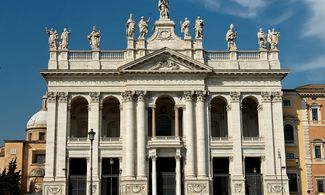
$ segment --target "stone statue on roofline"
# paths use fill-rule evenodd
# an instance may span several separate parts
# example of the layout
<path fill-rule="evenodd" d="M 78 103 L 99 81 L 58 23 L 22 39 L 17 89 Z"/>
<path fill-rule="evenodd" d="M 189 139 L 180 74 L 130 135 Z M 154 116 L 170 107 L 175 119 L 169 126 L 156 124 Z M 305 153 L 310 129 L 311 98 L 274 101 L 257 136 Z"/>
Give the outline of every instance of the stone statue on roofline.
<path fill-rule="evenodd" d="M 188 18 L 184 18 L 186 19 L 182 22 L 181 20 L 181 31 L 184 35 L 184 39 L 190 39 L 191 37 L 189 30 L 190 24 L 190 20 L 189 22 Z"/>
<path fill-rule="evenodd" d="M 195 28 L 196 35 L 196 39 L 203 39 L 203 34 L 204 22 L 200 17 L 199 15 L 196 20 L 194 30 Z"/>
<path fill-rule="evenodd" d="M 230 24 L 230 27 L 226 34 L 226 40 L 228 43 L 228 49 L 229 51 L 233 51 L 237 50 L 236 44 L 237 32 L 236 32 L 233 24 Z"/>
<path fill-rule="evenodd" d="M 278 45 L 280 36 L 280 32 L 275 30 L 273 27 L 271 31 L 269 28 L 268 32 L 268 36 L 267 40 L 269 44 L 269 49 L 272 50 L 276 50 L 278 49 Z"/>
<path fill-rule="evenodd" d="M 61 42 L 60 45 L 60 49 L 65 50 L 67 50 L 68 49 L 69 39 L 71 31 L 72 30 L 69 30 L 66 28 L 65 27 L 62 33 L 60 38 Z"/>
<path fill-rule="evenodd" d="M 93 30 L 92 31 L 88 36 L 87 38 L 88 38 L 89 43 L 92 50 L 98 50 L 100 45 L 100 37 L 101 39 L 100 31 L 98 31 L 96 30 L 96 26 L 93 26 Z"/>
<path fill-rule="evenodd" d="M 126 32 L 127 38 L 132 39 L 133 39 L 135 30 L 135 26 L 136 24 L 133 18 L 133 16 L 134 15 L 130 14 L 130 18 L 127 20 L 126 27 Z"/>
<path fill-rule="evenodd" d="M 169 19 L 169 0 L 159 0 L 158 3 L 158 7 L 160 14 L 160 18 L 167 19 Z"/>
<path fill-rule="evenodd" d="M 59 36 L 56 30 L 52 29 L 54 28 L 48 29 L 46 26 L 45 30 L 48 35 L 49 35 L 49 39 L 48 44 L 49 42 L 49 48 L 52 50 L 57 50 L 58 48 L 58 44 Z"/>
<path fill-rule="evenodd" d="M 139 39 L 144 39 L 146 35 L 148 32 L 148 22 L 150 21 L 150 17 L 147 21 L 144 19 L 144 16 L 142 16 L 140 21 L 138 25 L 139 27 Z"/>
<path fill-rule="evenodd" d="M 258 40 L 259 49 L 261 50 L 265 50 L 266 48 L 266 42 L 267 44 L 266 37 L 266 33 L 262 30 L 264 29 L 260 28 L 257 34 Z"/>

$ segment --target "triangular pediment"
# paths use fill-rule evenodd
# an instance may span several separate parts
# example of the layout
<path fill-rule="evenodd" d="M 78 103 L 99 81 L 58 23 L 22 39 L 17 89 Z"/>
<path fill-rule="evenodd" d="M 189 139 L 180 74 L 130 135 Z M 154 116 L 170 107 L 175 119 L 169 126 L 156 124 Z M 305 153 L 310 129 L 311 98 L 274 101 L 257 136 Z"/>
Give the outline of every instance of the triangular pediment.
<path fill-rule="evenodd" d="M 177 72 L 189 72 L 198 73 L 211 72 L 212 68 L 204 64 L 185 55 L 168 48 L 164 48 L 154 52 L 122 66 L 119 69 L 120 72 Z"/>

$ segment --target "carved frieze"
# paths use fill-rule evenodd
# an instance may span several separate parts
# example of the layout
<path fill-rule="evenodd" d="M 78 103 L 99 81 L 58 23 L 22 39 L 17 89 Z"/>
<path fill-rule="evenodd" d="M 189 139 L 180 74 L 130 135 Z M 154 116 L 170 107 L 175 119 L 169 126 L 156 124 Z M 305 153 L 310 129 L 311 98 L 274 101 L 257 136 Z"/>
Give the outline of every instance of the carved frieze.
<path fill-rule="evenodd" d="M 235 183 L 234 185 L 235 193 L 242 193 L 243 189 L 243 184 L 241 183 Z"/>
<path fill-rule="evenodd" d="M 155 66 L 151 69 L 156 70 L 176 70 L 180 69 L 180 66 L 174 62 L 169 60 L 162 60 L 164 61 L 159 61 L 156 66 Z"/>
<path fill-rule="evenodd" d="M 125 189 L 124 194 L 144 194 L 146 191 L 146 186 L 141 184 L 126 184 L 124 188 Z"/>
<path fill-rule="evenodd" d="M 191 183 L 187 185 L 187 192 L 190 193 L 201 193 L 207 188 L 206 184 L 198 183 Z"/>
<path fill-rule="evenodd" d="M 281 193 L 282 191 L 282 187 L 281 183 L 269 183 L 268 185 L 267 183 L 268 192 L 271 193 Z M 285 189 L 284 190 L 285 192 Z"/>
<path fill-rule="evenodd" d="M 45 186 L 45 194 L 48 195 L 48 194 L 50 195 L 55 194 L 53 195 L 59 194 L 63 194 L 63 192 L 62 187 L 64 186 L 55 185 L 57 186 Z"/>

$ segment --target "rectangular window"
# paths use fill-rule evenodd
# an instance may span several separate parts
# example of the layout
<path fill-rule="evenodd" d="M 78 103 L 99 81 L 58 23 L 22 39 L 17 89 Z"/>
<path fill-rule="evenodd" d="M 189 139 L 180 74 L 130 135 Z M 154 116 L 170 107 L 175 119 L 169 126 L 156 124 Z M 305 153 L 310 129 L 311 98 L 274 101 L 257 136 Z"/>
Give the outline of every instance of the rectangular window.
<path fill-rule="evenodd" d="M 17 149 L 15 148 L 11 148 L 10 151 L 11 156 L 12 155 L 16 155 L 17 153 Z"/>
<path fill-rule="evenodd" d="M 321 159 L 322 158 L 322 154 L 321 145 L 316 145 L 314 146 L 315 154 L 315 158 L 317 159 Z"/>
<path fill-rule="evenodd" d="M 288 107 L 292 106 L 291 105 L 291 101 L 289 100 L 283 100 L 283 106 Z"/>
<path fill-rule="evenodd" d="M 313 121 L 317 121 L 318 119 L 318 108 L 312 108 L 312 119 Z"/>
<path fill-rule="evenodd" d="M 45 162 L 45 154 L 43 153 L 35 153 L 33 156 L 33 163 L 40 164 L 46 163 Z"/>
<path fill-rule="evenodd" d="M 32 133 L 28 133 L 28 141 L 31 141 L 32 139 Z"/>
<path fill-rule="evenodd" d="M 39 140 L 41 141 L 45 141 L 45 132 L 40 132 L 39 135 Z"/>
<path fill-rule="evenodd" d="M 295 159 L 295 157 L 294 153 L 287 153 L 286 156 L 287 159 Z"/>
<path fill-rule="evenodd" d="M 298 187 L 297 174 L 295 173 L 288 173 L 287 176 L 288 174 L 289 184 L 289 191 L 292 192 L 296 192 L 298 191 Z"/>
<path fill-rule="evenodd" d="M 324 192 L 325 191 L 324 186 L 325 188 L 325 179 L 317 179 L 317 191 L 320 192 Z"/>

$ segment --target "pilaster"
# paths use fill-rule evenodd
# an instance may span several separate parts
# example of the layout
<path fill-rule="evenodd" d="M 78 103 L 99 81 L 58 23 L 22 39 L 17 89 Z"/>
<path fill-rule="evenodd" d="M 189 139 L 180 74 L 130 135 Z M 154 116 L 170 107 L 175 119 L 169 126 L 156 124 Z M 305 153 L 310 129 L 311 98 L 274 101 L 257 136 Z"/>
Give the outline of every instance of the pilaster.
<path fill-rule="evenodd" d="M 184 94 L 186 110 L 185 109 L 186 120 L 185 124 L 186 124 L 185 128 L 186 134 L 186 158 L 185 173 L 185 177 L 187 178 L 191 178 L 195 177 L 195 150 L 194 145 L 195 147 L 194 136 L 194 122 L 193 124 L 194 119 L 194 115 L 193 110 L 194 112 L 193 105 L 193 92 L 189 91 L 185 91 Z"/>
<path fill-rule="evenodd" d="M 128 38 L 127 40 L 127 44 L 126 59 L 128 61 L 133 61 L 135 58 L 135 40 L 132 38 Z"/>
<path fill-rule="evenodd" d="M 61 71 L 62 69 L 65 70 L 69 69 L 68 51 L 69 50 L 60 50 L 59 55 L 59 59 L 58 66 Z"/>
<path fill-rule="evenodd" d="M 203 63 L 204 63 L 204 55 L 203 42 L 202 38 L 197 38 L 194 43 L 194 50 L 195 54 L 194 55 L 194 59 Z"/>
<path fill-rule="evenodd" d="M 48 69 L 58 69 L 58 51 L 56 50 L 50 50 L 49 53 L 50 57 L 49 55 Z"/>

